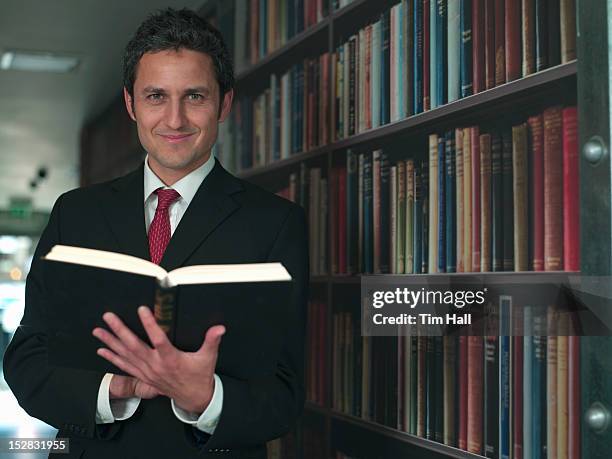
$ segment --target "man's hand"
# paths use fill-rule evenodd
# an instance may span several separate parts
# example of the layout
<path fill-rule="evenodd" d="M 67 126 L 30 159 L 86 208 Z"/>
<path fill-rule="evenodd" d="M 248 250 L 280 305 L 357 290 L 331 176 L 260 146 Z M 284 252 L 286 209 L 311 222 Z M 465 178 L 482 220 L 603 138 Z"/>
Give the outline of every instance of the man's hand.
<path fill-rule="evenodd" d="M 214 389 L 214 374 L 221 337 L 225 332 L 225 327 L 220 325 L 214 326 L 207 330 L 204 342 L 197 352 L 184 352 L 174 347 L 163 330 L 158 326 L 152 313 L 148 307 L 142 305 L 138 310 L 139 317 L 153 347 L 143 342 L 113 313 L 104 313 L 103 318 L 113 332 L 100 328 L 95 328 L 92 333 L 109 347 L 98 349 L 98 354 L 138 380 L 142 385 L 135 384 L 143 391 L 147 385 L 159 394 L 172 398 L 177 406 L 189 412 L 202 413 L 210 403 Z"/>
<path fill-rule="evenodd" d="M 111 380 L 109 391 L 109 399 L 117 399 L 134 397 L 138 397 L 144 399 L 150 399 L 160 395 L 159 391 L 154 387 L 145 383 L 138 379 L 133 377 L 114 374 Z"/>

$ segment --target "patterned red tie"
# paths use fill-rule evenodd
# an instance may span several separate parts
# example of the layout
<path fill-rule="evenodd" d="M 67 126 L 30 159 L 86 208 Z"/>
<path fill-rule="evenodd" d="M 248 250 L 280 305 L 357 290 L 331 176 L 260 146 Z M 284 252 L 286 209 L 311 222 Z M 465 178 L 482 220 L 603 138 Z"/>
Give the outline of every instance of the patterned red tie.
<path fill-rule="evenodd" d="M 154 264 L 159 264 L 162 258 L 166 248 L 171 238 L 171 229 L 168 209 L 173 202 L 180 197 L 179 193 L 172 189 L 164 189 L 160 188 L 154 191 L 158 198 L 156 212 L 153 220 L 150 225 L 148 235 L 151 260 Z"/>

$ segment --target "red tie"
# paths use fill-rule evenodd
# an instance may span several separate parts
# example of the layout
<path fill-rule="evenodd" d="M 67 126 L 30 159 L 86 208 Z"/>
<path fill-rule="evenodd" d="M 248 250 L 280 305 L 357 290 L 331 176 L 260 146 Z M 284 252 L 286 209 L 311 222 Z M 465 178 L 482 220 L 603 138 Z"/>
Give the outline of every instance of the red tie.
<path fill-rule="evenodd" d="M 180 197 L 179 193 L 172 189 L 164 189 L 160 188 L 154 191 L 158 198 L 158 201 L 155 215 L 148 232 L 149 245 L 151 260 L 154 264 L 159 264 L 162 258 L 166 248 L 171 238 L 171 229 L 168 209 L 173 202 Z"/>

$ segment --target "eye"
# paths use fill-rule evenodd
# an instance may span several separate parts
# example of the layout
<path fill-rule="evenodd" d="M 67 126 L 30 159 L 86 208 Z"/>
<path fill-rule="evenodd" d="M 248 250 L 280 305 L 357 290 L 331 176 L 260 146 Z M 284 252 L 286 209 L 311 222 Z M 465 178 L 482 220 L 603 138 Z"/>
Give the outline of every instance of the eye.
<path fill-rule="evenodd" d="M 163 96 L 162 94 L 158 93 L 153 93 L 147 96 L 147 100 L 151 101 L 152 102 L 158 102 L 162 100 Z"/>
<path fill-rule="evenodd" d="M 196 93 L 192 93 L 188 95 L 189 100 L 199 102 L 204 100 L 205 98 L 202 94 Z"/>

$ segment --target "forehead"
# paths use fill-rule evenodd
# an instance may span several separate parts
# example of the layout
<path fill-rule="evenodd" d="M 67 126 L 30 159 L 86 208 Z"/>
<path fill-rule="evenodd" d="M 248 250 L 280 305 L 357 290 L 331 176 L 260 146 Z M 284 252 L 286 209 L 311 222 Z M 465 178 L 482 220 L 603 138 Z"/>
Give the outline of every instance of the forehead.
<path fill-rule="evenodd" d="M 145 53 L 141 58 L 136 69 L 134 86 L 140 88 L 151 85 L 170 89 L 185 86 L 204 85 L 214 89 L 217 85 L 213 62 L 209 55 L 201 52 L 181 48 L 177 51 L 173 50 L 165 50 L 152 53 Z"/>

